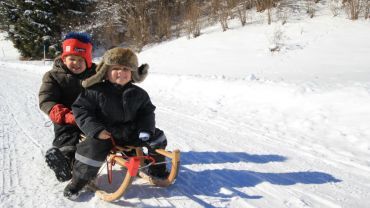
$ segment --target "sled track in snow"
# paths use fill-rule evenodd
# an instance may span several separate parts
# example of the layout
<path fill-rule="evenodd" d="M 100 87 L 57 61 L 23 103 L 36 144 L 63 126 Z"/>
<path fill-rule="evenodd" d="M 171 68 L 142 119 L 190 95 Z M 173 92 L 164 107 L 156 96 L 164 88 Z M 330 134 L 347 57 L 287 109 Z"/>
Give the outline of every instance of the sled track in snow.
<path fill-rule="evenodd" d="M 242 123 L 232 120 L 224 118 L 217 118 L 217 120 L 196 118 L 196 116 L 191 116 L 184 113 L 179 112 L 169 109 L 159 108 L 160 111 L 168 115 L 170 118 L 172 114 L 183 118 L 183 120 L 189 120 L 193 122 L 186 122 L 189 123 L 197 123 L 197 125 L 193 124 L 193 128 L 185 128 L 191 131 L 208 131 L 206 126 L 212 126 L 207 128 L 210 129 L 215 129 L 214 126 L 215 126 L 222 131 L 230 132 L 231 134 L 229 136 L 233 135 L 237 137 L 255 137 L 262 138 L 262 141 L 258 140 L 253 140 L 263 146 L 268 146 L 276 149 L 276 146 L 284 145 L 289 146 L 289 150 L 293 152 L 297 155 L 302 154 L 309 157 L 319 159 L 329 165 L 336 165 L 341 164 L 344 166 L 354 167 L 363 171 L 362 175 L 367 176 L 370 172 L 370 168 L 354 163 L 349 162 L 342 160 L 337 159 L 335 153 L 330 152 L 330 158 L 324 158 L 319 155 L 328 154 L 329 151 L 316 148 L 303 146 L 299 143 L 294 142 L 290 139 L 287 139 L 282 136 L 278 136 L 279 132 L 275 130 L 271 129 L 265 130 L 259 129 L 251 125 L 246 123 Z M 202 140 L 212 143 L 212 136 L 203 133 L 205 137 Z M 225 148 L 229 148 L 230 143 L 225 144 L 218 144 Z M 213 136 L 220 136 L 216 132 Z M 195 126 L 197 127 L 202 126 L 202 128 L 194 128 Z M 180 127 L 173 127 L 176 128 L 180 131 Z M 174 122 L 167 122 L 168 125 Z M 238 131 L 236 127 L 242 130 Z M 308 135 L 304 135 L 305 137 Z"/>
<path fill-rule="evenodd" d="M 42 186 L 42 180 L 43 176 L 39 173 L 45 172 L 42 161 L 37 160 L 43 156 L 42 148 L 42 144 L 33 137 L 40 133 L 36 129 L 41 127 L 37 127 L 37 120 L 38 108 L 36 108 L 37 102 L 35 98 L 36 94 L 34 83 L 34 75 L 31 73 L 24 73 L 5 69 L 1 69 L 2 76 L 0 78 L 0 146 L 0 157 L 2 167 L 0 170 L 1 174 L 0 185 L 1 196 L 0 203 L 0 207 L 24 207 L 26 204 L 29 208 L 38 206 L 38 201 L 35 197 L 35 193 L 39 192 L 42 193 L 46 191 Z M 41 178 L 36 181 L 31 178 Z"/>
<path fill-rule="evenodd" d="M 18 154 L 11 134 L 13 132 L 12 127 L 14 124 L 14 120 L 12 120 L 12 116 L 10 114 L 8 106 L 0 102 L 0 109 L 1 121 L 0 119 L 1 127 L 0 137 L 1 147 L 0 145 L 1 151 L 1 158 L 0 158 L 2 166 L 1 171 L 1 178 L 0 182 L 1 192 L 1 197 L 5 198 L 0 200 L 1 202 L 6 201 L 13 202 L 11 201 L 16 200 L 15 194 L 16 188 L 20 183 L 19 178 L 19 171 L 18 162 L 16 158 Z M 4 101 L 3 96 L 0 96 L 0 99 Z"/>
<path fill-rule="evenodd" d="M 36 92 L 33 87 L 32 82 L 20 83 L 16 81 L 19 73 L 22 72 L 12 71 L 6 74 L 7 75 L 0 85 L 0 90 L 3 94 L 3 105 L 7 106 L 9 113 L 11 117 L 9 117 L 15 121 L 15 126 L 19 127 L 30 142 L 42 151 L 43 148 L 37 140 L 32 136 L 30 130 L 26 127 L 34 125 L 30 119 L 35 116 L 35 112 L 40 116 L 40 111 L 34 111 L 37 103 Z M 20 111 L 20 109 L 25 109 L 28 111 L 24 112 Z M 25 77 L 33 77 L 31 73 Z M 14 89 L 11 91 L 7 90 L 9 89 Z M 23 124 L 29 124 L 26 126 Z M 26 99 L 23 97 L 26 96 Z"/>
<path fill-rule="evenodd" d="M 28 130 L 25 129 L 22 125 L 17 119 L 16 115 L 15 115 L 12 113 L 10 113 L 11 117 L 10 117 L 13 121 L 14 119 L 14 126 L 19 127 L 24 135 L 25 135 L 28 141 L 29 141 L 42 152 L 42 147 L 39 143 L 39 142 L 35 141 L 37 140 L 31 136 Z M 9 104 L 6 105 L 9 106 Z"/>

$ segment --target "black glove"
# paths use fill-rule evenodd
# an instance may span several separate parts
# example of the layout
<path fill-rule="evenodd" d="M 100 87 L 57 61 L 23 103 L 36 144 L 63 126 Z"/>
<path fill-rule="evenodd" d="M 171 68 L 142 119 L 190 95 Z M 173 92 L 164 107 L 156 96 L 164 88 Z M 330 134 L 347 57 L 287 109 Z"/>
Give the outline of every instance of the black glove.
<path fill-rule="evenodd" d="M 166 137 L 162 131 L 158 129 L 157 128 L 155 134 L 151 137 L 150 138 L 146 143 L 150 148 L 155 149 L 165 148 L 167 145 L 167 141 Z"/>

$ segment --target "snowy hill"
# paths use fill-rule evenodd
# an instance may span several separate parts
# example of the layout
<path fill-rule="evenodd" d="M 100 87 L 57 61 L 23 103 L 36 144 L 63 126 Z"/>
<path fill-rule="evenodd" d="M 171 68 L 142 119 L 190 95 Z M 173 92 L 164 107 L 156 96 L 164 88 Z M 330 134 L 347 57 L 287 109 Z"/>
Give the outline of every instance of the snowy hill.
<path fill-rule="evenodd" d="M 1 33 L 0 34 L 0 61 L 3 60 L 16 60 L 19 58 L 19 54 L 17 50 L 13 47 L 13 45 L 11 41 L 5 39 L 5 35 Z"/>
<path fill-rule="evenodd" d="M 368 81 L 369 72 L 368 68 L 370 61 L 367 57 L 370 52 L 368 36 L 370 22 L 345 20 L 341 18 L 334 18 L 330 16 L 323 16 L 303 21 L 293 21 L 283 25 L 276 23 L 270 26 L 258 24 L 249 25 L 242 28 L 237 20 L 231 23 L 231 29 L 226 32 L 219 32 L 221 26 L 217 25 L 206 29 L 200 37 L 190 41 L 185 37 L 155 47 L 143 52 L 141 57 L 152 64 L 153 72 L 157 71 L 174 74 L 179 73 L 206 75 L 222 75 L 240 78 L 250 78 L 251 75 L 261 79 L 297 81 L 304 80 L 309 80 L 321 82 L 344 80 Z M 271 53 L 269 48 L 277 42 L 282 47 L 280 52 Z M 282 37 L 277 41 L 273 40 L 277 33 Z"/>
<path fill-rule="evenodd" d="M 157 125 L 166 131 L 170 149 L 180 148 L 182 152 L 181 159 L 182 165 L 178 179 L 175 184 L 167 189 L 151 187 L 138 178 L 121 200 L 114 203 L 106 203 L 87 191 L 78 203 L 63 199 L 62 192 L 66 183 L 58 183 L 44 161 L 44 155 L 53 140 L 53 130 L 48 119 L 38 108 L 38 91 L 43 73 L 51 67 L 40 62 L 20 62 L 7 52 L 12 50 L 11 45 L 1 39 L 1 48 L 5 51 L 0 59 L 0 175 L 0 207 L 208 207 L 368 207 L 370 195 L 370 85 L 369 81 L 370 75 L 370 22 L 360 21 L 353 22 L 342 17 L 332 18 L 325 14 L 311 19 L 289 22 L 283 27 L 276 23 L 270 26 L 258 23 L 241 28 L 237 22 L 231 23 L 231 30 L 222 33 L 219 26 L 208 27 L 199 38 L 193 39 L 182 38 L 146 48 L 139 56 L 139 61 L 151 64 L 151 73 L 141 86 L 147 90 L 156 106 Z M 277 53 L 270 53 L 271 38 L 277 30 L 282 30 L 285 37 L 281 43 L 282 49 Z"/>

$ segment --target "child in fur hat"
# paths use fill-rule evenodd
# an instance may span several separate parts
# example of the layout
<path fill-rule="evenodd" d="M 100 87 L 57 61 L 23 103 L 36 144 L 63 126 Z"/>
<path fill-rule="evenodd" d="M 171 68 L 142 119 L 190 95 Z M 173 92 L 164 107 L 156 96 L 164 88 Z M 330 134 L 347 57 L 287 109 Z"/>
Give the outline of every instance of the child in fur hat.
<path fill-rule="evenodd" d="M 90 36 L 85 33 L 76 33 L 72 32 L 67 34 L 63 42 L 63 51 L 62 55 L 56 58 L 52 69 L 44 74 L 39 92 L 39 106 L 42 111 L 48 115 L 54 126 L 55 139 L 52 144 L 54 146 L 45 153 L 46 161 L 49 167 L 54 171 L 57 178 L 61 182 L 69 180 L 72 176 L 71 172 L 74 159 L 74 154 L 76 150 L 76 145 L 79 141 L 81 131 L 76 124 L 74 116 L 71 110 L 71 106 L 82 90 L 83 88 L 81 83 L 83 79 L 87 78 L 95 73 L 96 66 L 92 61 L 92 45 Z"/>
<path fill-rule="evenodd" d="M 120 146 L 134 146 L 147 147 L 149 155 L 153 157 L 157 162 L 161 162 L 165 161 L 165 157 L 154 151 L 159 148 L 164 149 L 167 144 L 167 140 L 162 130 L 155 127 L 155 107 L 152 103 L 147 92 L 133 83 L 143 81 L 148 73 L 148 65 L 143 65 L 138 68 L 138 60 L 136 55 L 131 49 L 125 48 L 113 48 L 105 53 L 101 62 L 97 68 L 97 73 L 93 76 L 83 81 L 83 86 L 86 88 L 72 105 L 72 109 L 76 119 L 77 124 L 87 137 L 87 139 L 77 145 L 77 150 L 75 156 L 76 161 L 74 165 L 72 181 L 66 187 L 64 191 L 64 196 L 70 199 L 74 199 L 78 197 L 80 190 L 92 179 L 96 177 L 108 154 L 113 147 L 114 143 Z M 149 167 L 149 174 L 155 177 L 166 178 L 168 174 L 165 163 Z"/>

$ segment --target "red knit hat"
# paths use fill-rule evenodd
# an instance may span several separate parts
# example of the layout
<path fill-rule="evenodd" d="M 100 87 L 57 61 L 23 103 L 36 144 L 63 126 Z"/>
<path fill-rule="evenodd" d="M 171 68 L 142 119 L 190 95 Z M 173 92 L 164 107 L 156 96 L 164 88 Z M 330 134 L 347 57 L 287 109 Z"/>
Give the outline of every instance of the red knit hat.
<path fill-rule="evenodd" d="M 69 55 L 74 55 L 83 57 L 85 59 L 87 66 L 89 69 L 92 65 L 92 48 L 93 48 L 90 37 L 85 33 L 68 33 L 66 36 L 65 40 L 63 42 L 63 49 L 62 58 L 63 58 Z"/>

